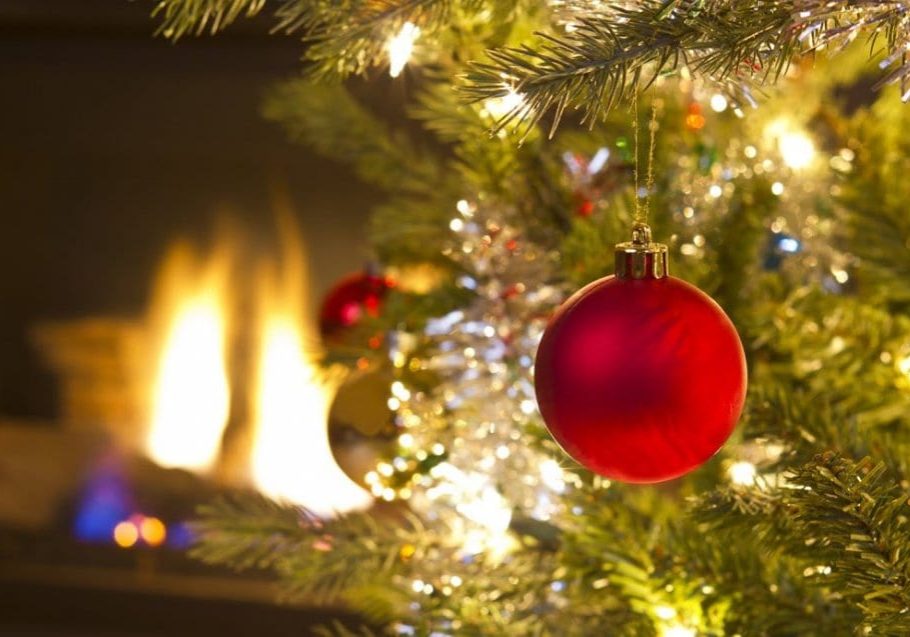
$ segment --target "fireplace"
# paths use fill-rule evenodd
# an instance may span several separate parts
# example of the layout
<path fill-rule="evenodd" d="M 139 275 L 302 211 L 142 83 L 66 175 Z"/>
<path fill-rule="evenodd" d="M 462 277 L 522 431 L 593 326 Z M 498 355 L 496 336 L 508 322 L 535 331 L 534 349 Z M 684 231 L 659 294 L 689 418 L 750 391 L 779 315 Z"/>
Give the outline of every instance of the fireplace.
<path fill-rule="evenodd" d="M 357 436 L 340 436 L 346 443 L 330 446 L 329 413 L 344 372 L 321 367 L 316 312 L 308 295 L 306 256 L 300 233 L 285 213 L 276 224 L 281 249 L 258 254 L 243 243 L 242 235 L 216 231 L 207 247 L 176 241 L 166 252 L 155 277 L 146 313 L 135 317 L 96 317 L 37 325 L 33 331 L 33 345 L 59 380 L 60 422 L 44 424 L 5 422 L 0 425 L 0 483 L 0 557 L 5 565 L 1 585 L 17 590 L 25 584 L 46 595 L 102 596 L 113 592 L 138 609 L 151 598 L 206 600 L 202 605 L 185 604 L 188 614 L 235 605 L 251 607 L 237 616 L 276 616 L 299 629 L 314 618 L 312 610 L 274 607 L 276 592 L 268 581 L 201 566 L 184 556 L 193 539 L 193 508 L 228 490 L 249 489 L 305 506 L 322 515 L 370 506 L 373 499 L 359 481 L 373 457 L 369 441 Z M 235 626 L 226 633 L 244 634 Z"/>

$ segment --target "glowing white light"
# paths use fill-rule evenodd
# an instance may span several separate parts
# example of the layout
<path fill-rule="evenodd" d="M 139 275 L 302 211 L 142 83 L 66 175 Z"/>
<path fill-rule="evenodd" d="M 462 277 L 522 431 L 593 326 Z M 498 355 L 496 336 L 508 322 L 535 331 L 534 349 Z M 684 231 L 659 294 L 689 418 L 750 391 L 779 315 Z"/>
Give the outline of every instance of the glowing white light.
<path fill-rule="evenodd" d="M 563 471 L 558 462 L 552 459 L 547 459 L 540 463 L 540 470 L 541 482 L 551 490 L 558 493 L 562 493 L 565 489 L 565 484 Z"/>
<path fill-rule="evenodd" d="M 781 195 L 785 190 L 784 186 L 781 182 L 777 181 L 771 185 L 771 190 L 774 195 Z"/>
<path fill-rule="evenodd" d="M 753 485 L 756 479 L 757 473 L 755 466 L 751 463 L 746 461 L 738 461 L 731 465 L 728 470 L 729 479 L 735 484 L 744 485 Z"/>
<path fill-rule="evenodd" d="M 794 132 L 782 135 L 779 141 L 779 147 L 785 164 L 794 169 L 802 169 L 809 165 L 815 156 L 815 148 L 811 139 L 803 133 Z"/>
<path fill-rule="evenodd" d="M 391 390 L 394 396 L 402 401 L 406 401 L 410 399 L 411 395 L 409 390 L 405 387 L 403 383 L 399 381 L 394 381 L 391 386 Z"/>
<path fill-rule="evenodd" d="M 709 195 L 714 198 L 719 198 L 723 192 L 722 188 L 719 185 L 715 184 L 709 187 Z"/>
<path fill-rule="evenodd" d="M 481 492 L 479 497 L 470 501 L 458 505 L 457 509 L 462 515 L 472 521 L 485 527 L 494 533 L 504 533 L 508 528 L 511 521 L 512 511 L 509 503 L 493 486 L 487 486 Z"/>
<path fill-rule="evenodd" d="M 677 611 L 673 608 L 669 606 L 665 605 L 659 605 L 654 608 L 655 615 L 659 618 L 663 620 L 671 620 L 677 616 Z"/>
<path fill-rule="evenodd" d="M 484 102 L 484 109 L 488 115 L 497 120 L 505 116 L 514 110 L 519 108 L 524 104 L 525 100 L 524 95 L 515 91 L 514 89 L 509 88 L 507 94 L 501 97 L 497 97 L 488 99 Z"/>
<path fill-rule="evenodd" d="M 728 106 L 728 102 L 725 96 L 721 94 L 714 94 L 710 99 L 710 106 L 713 111 L 718 112 L 723 112 Z"/>
<path fill-rule="evenodd" d="M 902 358 L 897 362 L 897 367 L 900 372 L 909 378 L 910 378 L 910 356 Z"/>
<path fill-rule="evenodd" d="M 783 119 L 779 119 L 770 123 L 765 130 L 765 136 L 775 140 L 784 162 L 788 167 L 797 170 L 807 167 L 814 159 L 816 152 L 813 141 L 804 131 L 794 128 L 794 126 Z"/>
<path fill-rule="evenodd" d="M 695 629 L 677 624 L 665 627 L 661 631 L 661 637 L 696 637 L 697 634 Z"/>
<path fill-rule="evenodd" d="M 389 71 L 391 77 L 398 77 L 412 55 L 414 44 L 420 33 L 420 28 L 410 22 L 405 22 L 397 34 L 388 41 L 387 48 L 390 66 Z"/>
<path fill-rule="evenodd" d="M 587 167 L 587 172 L 592 175 L 600 171 L 606 164 L 610 156 L 610 150 L 605 147 L 601 147 L 590 160 Z"/>

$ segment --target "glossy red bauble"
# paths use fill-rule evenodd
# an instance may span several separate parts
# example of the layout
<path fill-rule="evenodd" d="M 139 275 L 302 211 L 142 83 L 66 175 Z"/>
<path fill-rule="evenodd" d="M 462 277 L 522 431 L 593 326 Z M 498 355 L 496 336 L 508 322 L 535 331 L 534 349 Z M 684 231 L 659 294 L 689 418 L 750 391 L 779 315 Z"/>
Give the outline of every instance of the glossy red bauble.
<path fill-rule="evenodd" d="M 344 278 L 335 285 L 326 296 L 322 304 L 319 318 L 321 335 L 326 338 L 337 337 L 347 329 L 357 325 L 366 318 L 379 316 L 385 296 L 392 284 L 390 280 L 385 277 L 367 273 L 355 273 Z"/>
<path fill-rule="evenodd" d="M 612 276 L 593 282 L 572 296 L 553 316 L 539 346 L 535 366 L 535 384 L 539 408 L 551 434 L 568 454 L 591 470 L 608 478 L 635 483 L 654 483 L 681 476 L 711 458 L 729 437 L 740 415 L 746 391 L 746 368 L 743 347 L 731 321 L 711 298 L 692 285 L 673 277 L 635 279 Z"/>

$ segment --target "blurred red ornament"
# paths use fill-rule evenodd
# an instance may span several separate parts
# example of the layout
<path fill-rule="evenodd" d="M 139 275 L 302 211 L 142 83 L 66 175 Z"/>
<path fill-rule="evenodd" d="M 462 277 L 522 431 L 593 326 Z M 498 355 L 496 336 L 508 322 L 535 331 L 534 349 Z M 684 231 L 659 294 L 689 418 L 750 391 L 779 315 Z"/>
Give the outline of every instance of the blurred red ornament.
<path fill-rule="evenodd" d="M 324 298 L 320 312 L 320 332 L 324 338 L 332 338 L 340 335 L 346 330 L 358 325 L 367 317 L 379 317 L 387 291 L 395 285 L 389 278 L 364 272 L 349 275 L 336 284 Z"/>
<path fill-rule="evenodd" d="M 577 214 L 581 217 L 586 218 L 591 216 L 595 209 L 595 205 L 593 201 L 581 195 L 577 195 L 576 198 L 578 202 L 576 209 Z"/>
<path fill-rule="evenodd" d="M 733 324 L 714 300 L 695 287 L 666 273 L 666 246 L 650 242 L 648 226 L 636 226 L 636 241 L 617 246 L 617 274 L 595 281 L 573 295 L 553 316 L 540 344 L 535 365 L 535 385 L 540 411 L 551 433 L 567 453 L 589 469 L 609 478 L 635 483 L 654 483 L 681 476 L 705 462 L 723 445 L 735 427 L 744 402 L 747 380 L 744 352 Z"/>

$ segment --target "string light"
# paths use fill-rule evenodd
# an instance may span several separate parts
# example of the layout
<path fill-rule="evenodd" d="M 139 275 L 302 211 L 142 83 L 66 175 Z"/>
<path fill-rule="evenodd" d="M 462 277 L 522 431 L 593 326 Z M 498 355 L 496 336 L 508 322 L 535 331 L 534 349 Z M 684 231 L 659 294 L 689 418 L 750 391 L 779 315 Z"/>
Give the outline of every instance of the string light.
<path fill-rule="evenodd" d="M 900 373 L 901 373 L 909 379 L 910 379 L 910 355 L 909 355 L 902 358 L 897 361 L 897 367 Z"/>
<path fill-rule="evenodd" d="M 813 141 L 806 133 L 793 127 L 794 126 L 781 118 L 770 123 L 765 130 L 766 137 L 776 140 L 778 148 L 785 165 L 794 170 L 800 170 L 809 166 L 815 157 L 816 151 Z"/>
<path fill-rule="evenodd" d="M 122 548 L 130 548 L 136 544 L 140 537 L 139 530 L 132 521 L 126 520 L 117 524 L 113 531 L 113 538 L 115 543 Z"/>
<path fill-rule="evenodd" d="M 661 631 L 661 637 L 696 637 L 696 633 L 695 629 L 677 624 L 665 627 Z"/>
<path fill-rule="evenodd" d="M 659 605 L 654 608 L 654 613 L 659 619 L 666 620 L 664 621 L 674 619 L 677 615 L 677 611 L 673 607 L 665 605 Z"/>
<path fill-rule="evenodd" d="M 714 112 L 722 112 L 728 108 L 728 102 L 725 96 L 721 94 L 714 94 L 710 99 L 710 106 Z"/>
<path fill-rule="evenodd" d="M 747 461 L 739 461 L 732 464 L 727 471 L 731 482 L 735 484 L 749 486 L 755 484 L 757 474 L 756 467 L 751 463 Z"/>
<path fill-rule="evenodd" d="M 160 519 L 153 517 L 144 517 L 139 525 L 139 533 L 142 539 L 148 546 L 155 547 L 159 546 L 165 542 L 167 535 L 167 530 L 165 525 Z"/>
<path fill-rule="evenodd" d="M 796 132 L 783 134 L 779 141 L 779 147 L 785 164 L 794 169 L 802 169 L 809 165 L 815 156 L 815 150 L 813 142 L 809 137 L 802 133 Z"/>
<path fill-rule="evenodd" d="M 521 107 L 525 101 L 524 95 L 515 91 L 513 88 L 509 87 L 506 95 L 488 99 L 484 103 L 484 109 L 487 114 L 494 119 L 498 120 L 505 116 L 514 110 Z"/>
<path fill-rule="evenodd" d="M 389 40 L 387 47 L 390 67 L 389 72 L 392 78 L 398 77 L 412 55 L 414 44 L 420 33 L 420 28 L 408 21 L 404 23 L 398 33 Z"/>

